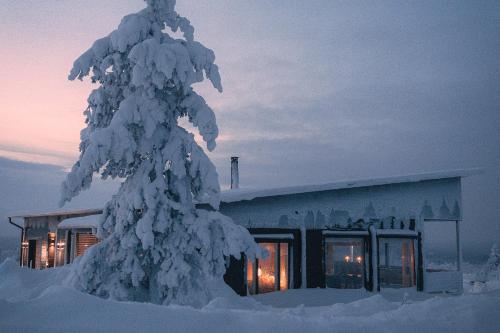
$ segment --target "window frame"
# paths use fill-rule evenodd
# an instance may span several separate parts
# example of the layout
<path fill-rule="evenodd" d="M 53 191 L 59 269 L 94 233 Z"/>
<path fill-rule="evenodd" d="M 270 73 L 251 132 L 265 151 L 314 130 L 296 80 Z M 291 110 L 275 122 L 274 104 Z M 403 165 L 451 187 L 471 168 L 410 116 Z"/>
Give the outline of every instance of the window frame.
<path fill-rule="evenodd" d="M 293 248 L 294 238 L 266 237 L 265 233 L 259 235 L 253 235 L 256 243 L 258 244 L 263 243 L 268 243 L 277 244 L 276 248 L 275 273 L 276 277 L 275 284 L 275 289 L 273 292 L 292 289 L 294 279 L 293 278 Z M 260 294 L 259 289 L 258 277 L 259 259 L 255 257 L 252 262 L 253 264 L 253 278 L 254 292 L 251 292 L 248 283 L 248 278 L 247 273 L 249 260 L 245 258 L 244 275 L 245 287 L 248 295 L 256 295 Z M 287 266 L 288 282 L 287 289 L 281 289 L 280 279 L 281 275 L 280 259 L 281 255 L 281 243 L 286 243 L 288 246 L 288 259 Z"/>
<path fill-rule="evenodd" d="M 419 238 L 417 234 L 400 234 L 377 234 L 376 241 L 377 239 L 377 254 L 376 252 L 377 260 L 377 278 L 379 291 L 381 288 L 398 289 L 394 287 L 383 287 L 381 283 L 380 274 L 380 267 L 381 269 L 380 260 L 380 249 L 381 251 L 380 243 L 380 239 L 389 239 L 412 240 L 413 252 L 413 268 L 414 284 L 410 287 L 404 287 L 402 286 L 398 288 L 418 288 L 419 284 L 418 264 L 419 266 L 418 259 L 419 254 L 418 250 Z"/>
<path fill-rule="evenodd" d="M 370 285 L 372 280 L 371 273 L 372 262 L 370 237 L 368 232 L 360 231 L 343 231 L 336 231 L 332 233 L 323 233 L 322 250 L 322 267 L 324 284 L 324 288 L 330 288 L 326 286 L 326 247 L 327 239 L 358 239 L 362 241 L 363 247 L 363 287 L 366 291 L 370 289 Z M 345 288 L 332 288 L 333 289 L 347 289 Z M 366 268 L 368 263 L 368 269 Z"/>

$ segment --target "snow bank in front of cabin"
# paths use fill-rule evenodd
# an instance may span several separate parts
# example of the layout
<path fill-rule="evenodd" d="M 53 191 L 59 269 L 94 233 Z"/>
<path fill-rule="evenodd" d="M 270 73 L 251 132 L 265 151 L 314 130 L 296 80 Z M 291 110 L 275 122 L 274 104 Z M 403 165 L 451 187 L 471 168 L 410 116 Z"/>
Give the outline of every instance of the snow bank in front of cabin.
<path fill-rule="evenodd" d="M 57 269 L 41 270 L 36 270 L 19 267 L 19 263 L 11 258 L 7 258 L 4 262 L 0 264 L 0 300 L 5 300 L 11 302 L 17 302 L 28 301 L 38 297 L 48 288 L 54 285 L 61 285 L 69 273 L 69 266 L 65 266 Z"/>
<path fill-rule="evenodd" d="M 373 294 L 363 291 L 342 291 L 330 289 L 302 289 L 261 295 L 255 298 L 225 297 L 215 299 L 202 309 L 178 306 L 162 306 L 150 304 L 106 300 L 85 294 L 64 285 L 64 279 L 68 271 L 68 267 L 36 271 L 20 267 L 12 260 L 6 260 L 0 267 L 0 332 L 59 332 L 78 331 L 107 332 L 111 331 L 126 332 L 270 332 L 384 332 L 496 332 L 500 324 L 500 295 L 489 294 L 437 297 L 400 290 L 385 290 L 380 294 Z"/>

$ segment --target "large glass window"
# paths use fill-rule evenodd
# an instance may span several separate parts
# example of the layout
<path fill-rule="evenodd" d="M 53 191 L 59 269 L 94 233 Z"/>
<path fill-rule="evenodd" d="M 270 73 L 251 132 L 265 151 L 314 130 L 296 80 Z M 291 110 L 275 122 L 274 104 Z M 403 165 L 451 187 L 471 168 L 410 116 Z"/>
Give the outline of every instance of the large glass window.
<path fill-rule="evenodd" d="M 266 257 L 247 261 L 246 274 L 248 291 L 251 294 L 265 293 L 280 290 L 285 290 L 289 288 L 290 277 L 289 274 L 289 257 L 290 247 L 288 243 L 273 242 L 259 243 L 259 245 L 266 250 L 268 255 Z"/>
<path fill-rule="evenodd" d="M 426 271 L 429 272 L 454 271 L 460 270 L 459 264 L 458 237 L 458 221 L 454 220 L 433 220 L 424 220 L 424 231 L 426 263 Z"/>
<path fill-rule="evenodd" d="M 78 233 L 77 235 L 76 233 L 76 250 L 75 257 L 77 257 L 83 255 L 86 250 L 91 246 L 98 243 L 98 240 L 95 235 L 89 234 Z"/>
<path fill-rule="evenodd" d="M 413 239 L 397 238 L 379 238 L 379 273 L 380 285 L 381 287 L 404 288 L 415 286 L 416 277 L 415 276 L 415 266 L 414 243 Z"/>
<path fill-rule="evenodd" d="M 364 287 L 365 263 L 365 255 L 364 242 L 363 238 L 343 238 L 325 238 L 325 283 L 326 287 L 332 288 L 355 289 Z"/>

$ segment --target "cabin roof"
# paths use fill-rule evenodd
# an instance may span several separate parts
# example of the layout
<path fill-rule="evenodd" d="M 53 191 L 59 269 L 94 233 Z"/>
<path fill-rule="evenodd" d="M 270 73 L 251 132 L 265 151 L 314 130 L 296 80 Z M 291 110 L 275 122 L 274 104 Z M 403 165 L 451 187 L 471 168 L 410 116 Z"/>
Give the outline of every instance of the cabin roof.
<path fill-rule="evenodd" d="M 96 228 L 98 227 L 100 215 L 88 215 L 88 216 L 68 218 L 59 223 L 57 227 L 60 229 L 87 228 Z"/>
<path fill-rule="evenodd" d="M 250 200 L 257 198 L 277 196 L 326 191 L 342 189 L 376 186 L 393 184 L 410 183 L 432 180 L 455 178 L 460 178 L 483 173 L 483 169 L 475 168 L 473 169 L 463 169 L 406 175 L 395 176 L 380 178 L 361 179 L 357 180 L 349 180 L 317 184 L 258 189 L 254 188 L 246 188 L 226 190 L 221 193 L 221 202 L 228 203 Z"/>
<path fill-rule="evenodd" d="M 411 183 L 432 180 L 455 178 L 460 178 L 483 173 L 483 169 L 476 168 L 472 169 L 460 169 L 445 171 L 388 177 L 341 181 L 317 184 L 259 189 L 257 188 L 246 188 L 227 190 L 221 192 L 221 202 L 225 203 L 229 203 L 267 197 L 326 191 L 341 189 L 356 188 L 394 184 L 407 183 Z M 31 214 L 11 216 L 13 218 L 30 218 L 39 217 L 66 216 L 65 220 L 58 226 L 61 227 L 69 226 L 73 224 L 88 227 L 94 227 L 94 224 L 82 224 L 86 221 L 98 220 L 95 215 L 102 213 L 102 209 L 89 209 L 85 210 L 65 211 Z M 83 215 L 89 215 L 91 216 L 79 217 Z"/>

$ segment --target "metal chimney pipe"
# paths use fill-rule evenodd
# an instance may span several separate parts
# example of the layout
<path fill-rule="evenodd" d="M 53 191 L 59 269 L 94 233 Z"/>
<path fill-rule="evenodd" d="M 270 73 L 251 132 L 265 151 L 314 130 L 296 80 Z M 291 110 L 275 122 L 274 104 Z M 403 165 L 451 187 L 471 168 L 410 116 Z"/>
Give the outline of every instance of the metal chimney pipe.
<path fill-rule="evenodd" d="M 238 189 L 239 187 L 239 178 L 238 161 L 239 157 L 234 156 L 232 157 L 231 158 L 231 189 Z"/>

